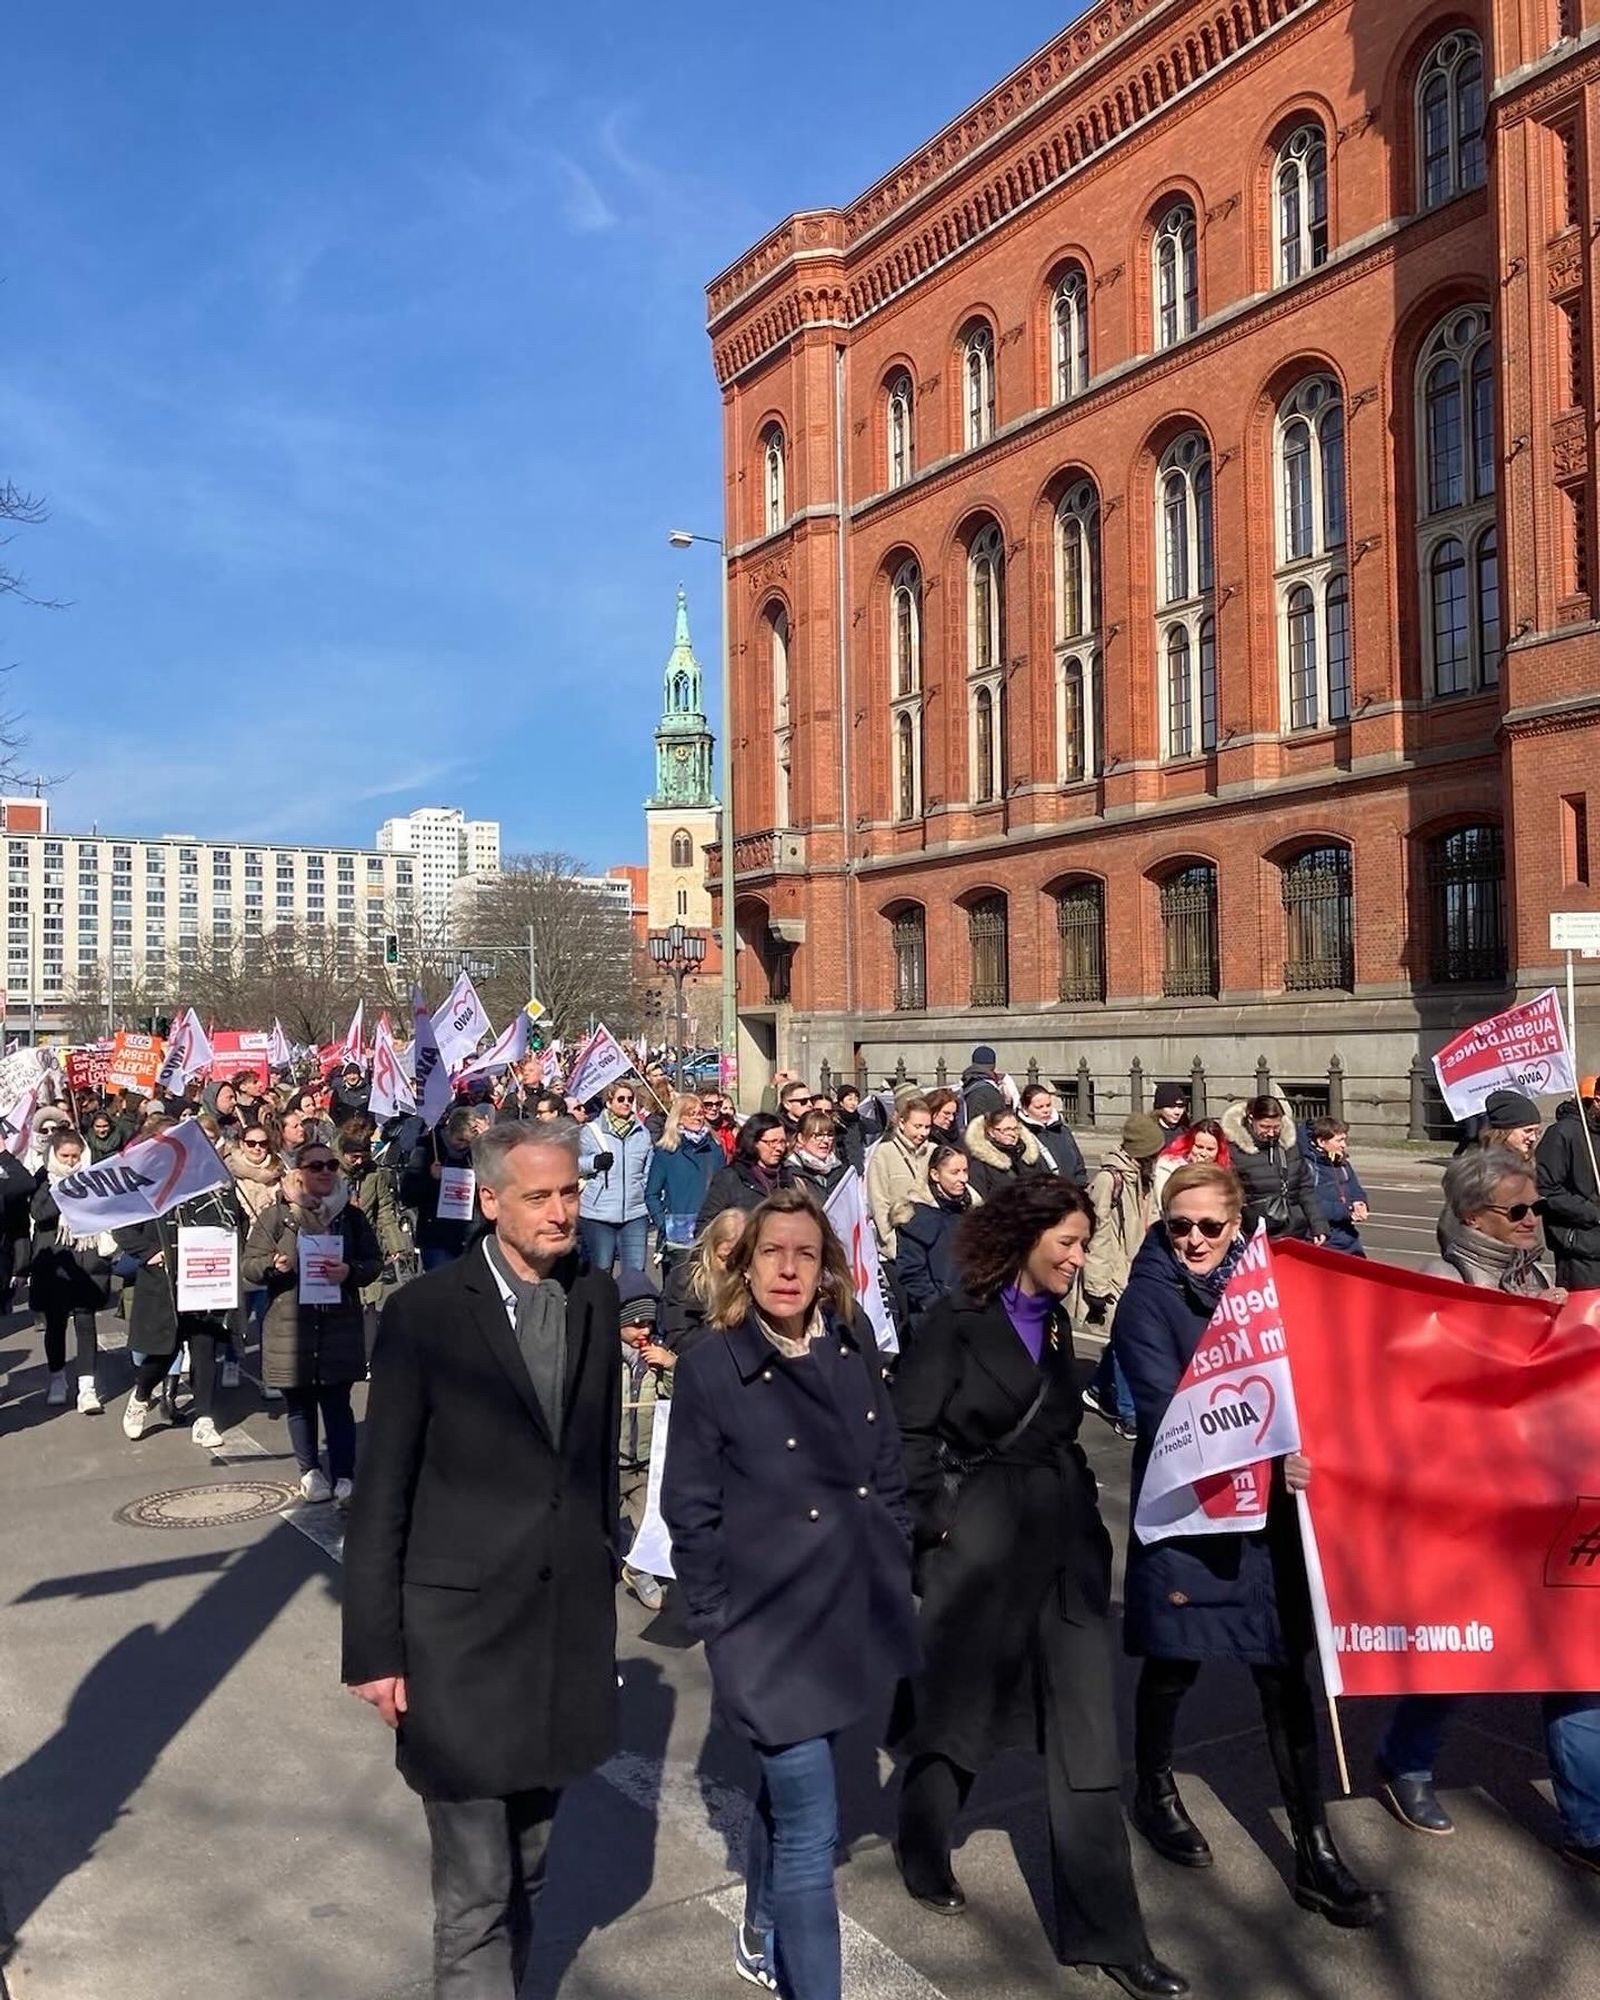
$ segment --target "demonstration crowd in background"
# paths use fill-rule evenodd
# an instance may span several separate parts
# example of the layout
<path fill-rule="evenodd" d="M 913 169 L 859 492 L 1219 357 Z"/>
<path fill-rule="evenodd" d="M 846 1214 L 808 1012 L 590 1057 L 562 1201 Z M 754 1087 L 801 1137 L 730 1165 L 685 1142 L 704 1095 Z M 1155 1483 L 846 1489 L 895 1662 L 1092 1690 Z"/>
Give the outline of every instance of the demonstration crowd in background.
<path fill-rule="evenodd" d="M 910 1895 L 945 1916 L 965 1909 L 950 1852 L 974 1777 L 1008 1746 L 1045 1755 L 1056 1953 L 1145 1996 L 1187 1991 L 1145 1934 L 1124 1826 L 1112 1673 L 1111 1548 L 1077 1432 L 1086 1408 L 1131 1443 L 1134 1516 L 1173 1402 L 1257 1231 L 1362 1257 L 1368 1202 L 1337 1117 L 1295 1123 L 1270 1095 L 1191 1123 L 1184 1089 L 1164 1082 L 1098 1162 L 1086 1162 L 1047 1082 L 1019 1088 L 979 1046 L 956 1089 L 821 1092 L 779 1071 L 763 1109 L 741 1118 L 719 1087 L 677 1092 L 667 1071 L 599 1031 L 576 1051 L 530 1051 L 525 1018 L 479 1056 L 487 1021 L 452 1048 L 445 1033 L 460 992 L 401 1049 L 379 1033 L 217 1076 L 192 1015 L 150 1094 L 70 1092 L 55 1072 L 0 1163 L 0 1290 L 22 1284 L 44 1327 L 50 1404 L 103 1409 L 94 1315 L 121 1291 L 135 1369 L 121 1427 L 135 1441 L 158 1411 L 213 1450 L 220 1406 L 247 1367 L 286 1422 L 305 1502 L 348 1507 L 344 1679 L 396 1727 L 401 1771 L 425 1801 L 434 1851 L 436 1991 L 463 2000 L 511 1995 L 522 1977 L 559 1789 L 615 1749 L 614 1570 L 649 1611 L 673 1588 L 707 1653 L 720 1709 L 761 1768 L 734 1969 L 789 2000 L 839 2000 L 833 1740 L 897 1688 L 886 1741 L 905 1760 L 895 1855 Z M 1295 1505 L 1314 1468 L 1295 1450 L 1272 1459 L 1252 1532 L 1129 1537 L 1121 1641 L 1142 1662 L 1135 1701 L 1133 1826 L 1169 1863 L 1203 1870 L 1214 1857 L 1173 1776 L 1178 1711 L 1205 1662 L 1234 1662 L 1253 1674 L 1294 1843 L 1293 1898 L 1342 1928 L 1378 1922 L 1385 1900 L 1346 1868 L 1329 1829 L 1308 1663 L 1315 1634 Z M 1435 1276 L 1521 1298 L 1600 1286 L 1597 1082 L 1587 1077 L 1550 1125 L 1520 1090 L 1492 1091 L 1445 1174 Z M 87 1174 L 190 1122 L 205 1134 L 227 1175 L 160 1215 L 87 1236 L 73 1220 Z M 1600 1868 L 1600 1698 L 1566 1693 L 1545 1697 L 1547 1745 L 1568 1858 Z M 1414 1694 L 1395 1705 L 1377 1772 L 1386 1803 L 1413 1830 L 1450 1833 L 1433 1769 L 1456 1699 Z M 187 1304 L 176 1275 L 203 1243 L 220 1259 L 215 1304 Z M 1074 1330 L 1106 1342 L 1086 1385 L 1074 1370 Z M 360 1453 L 351 1395 L 374 1376 Z"/>

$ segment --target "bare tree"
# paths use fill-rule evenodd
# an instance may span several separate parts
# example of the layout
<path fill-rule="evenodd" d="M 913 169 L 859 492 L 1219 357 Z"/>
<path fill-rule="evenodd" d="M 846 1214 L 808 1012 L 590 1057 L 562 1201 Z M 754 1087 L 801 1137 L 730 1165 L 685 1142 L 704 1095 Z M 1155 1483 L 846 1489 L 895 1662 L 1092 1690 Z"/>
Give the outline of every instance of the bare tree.
<path fill-rule="evenodd" d="M 531 929 L 536 958 L 538 994 L 556 1031 L 570 1039 L 586 1031 L 591 1016 L 602 1018 L 618 1033 L 633 1033 L 642 1015 L 643 1002 L 630 919 L 586 880 L 583 864 L 567 853 L 547 851 L 507 857 L 499 874 L 465 899 L 457 930 L 463 942 L 458 956 L 491 964 L 494 969 L 476 982 L 492 1021 L 503 1024 L 528 997 L 526 947 Z"/>
<path fill-rule="evenodd" d="M 23 573 L 13 565 L 8 554 L 19 528 L 42 525 L 49 515 L 42 499 L 18 488 L 10 479 L 0 480 L 0 597 L 10 597 L 39 608 L 61 609 L 56 601 L 34 595 Z M 0 784 L 13 788 L 22 780 L 21 754 L 29 740 L 20 728 L 20 715 L 8 708 L 0 707 Z M 0 668 L 0 674 L 11 672 L 10 666 Z"/>

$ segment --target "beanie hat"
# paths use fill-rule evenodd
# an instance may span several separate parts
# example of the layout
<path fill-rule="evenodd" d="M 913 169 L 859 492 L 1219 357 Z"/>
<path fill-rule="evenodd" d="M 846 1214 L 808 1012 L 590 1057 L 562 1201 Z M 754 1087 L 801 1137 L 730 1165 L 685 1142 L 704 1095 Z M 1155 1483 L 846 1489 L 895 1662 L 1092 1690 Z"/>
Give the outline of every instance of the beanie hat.
<path fill-rule="evenodd" d="M 1182 1085 L 1175 1082 L 1163 1082 L 1156 1085 L 1153 1097 L 1153 1110 L 1157 1112 L 1167 1108 L 1184 1108 L 1187 1104 L 1187 1093 Z"/>
<path fill-rule="evenodd" d="M 997 1058 L 995 1049 L 988 1045 L 978 1045 L 971 1051 L 970 1067 L 993 1069 L 997 1066 Z"/>
<path fill-rule="evenodd" d="M 1508 1130 L 1542 1123 L 1541 1115 L 1537 1106 L 1530 1097 L 1509 1089 L 1499 1089 L 1489 1094 L 1484 1106 L 1486 1126 L 1493 1130 Z"/>
<path fill-rule="evenodd" d="M 623 1325 L 653 1325 L 655 1320 L 659 1299 L 657 1288 L 647 1273 L 641 1270 L 623 1268 L 618 1275 L 617 1284 L 620 1306 L 620 1320 Z"/>
<path fill-rule="evenodd" d="M 1123 1149 L 1136 1160 L 1147 1160 L 1160 1153 L 1169 1136 L 1151 1113 L 1133 1113 L 1127 1117 L 1122 1127 L 1121 1142 Z"/>

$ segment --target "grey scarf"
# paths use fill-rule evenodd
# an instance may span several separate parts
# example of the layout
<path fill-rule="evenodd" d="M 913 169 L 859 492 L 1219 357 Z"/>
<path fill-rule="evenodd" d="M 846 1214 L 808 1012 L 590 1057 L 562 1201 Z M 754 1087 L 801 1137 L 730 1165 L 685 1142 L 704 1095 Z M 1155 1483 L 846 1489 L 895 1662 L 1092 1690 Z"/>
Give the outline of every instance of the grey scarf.
<path fill-rule="evenodd" d="M 520 1277 L 511 1268 L 494 1235 L 484 1238 L 485 1252 L 496 1276 L 516 1301 L 515 1334 L 518 1347 L 553 1441 L 559 1446 L 563 1425 L 567 1348 L 567 1298 L 556 1279 L 530 1281 Z"/>

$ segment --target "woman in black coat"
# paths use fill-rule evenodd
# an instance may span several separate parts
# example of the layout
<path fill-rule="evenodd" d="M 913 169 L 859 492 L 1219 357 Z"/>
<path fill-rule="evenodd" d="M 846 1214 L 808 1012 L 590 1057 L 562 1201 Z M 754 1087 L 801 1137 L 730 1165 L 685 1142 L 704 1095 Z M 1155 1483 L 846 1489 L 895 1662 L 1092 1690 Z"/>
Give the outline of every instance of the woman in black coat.
<path fill-rule="evenodd" d="M 163 1387 L 174 1355 L 188 1342 L 193 1395 L 191 1439 L 205 1449 L 216 1450 L 224 1441 L 214 1421 L 219 1349 L 227 1349 L 234 1336 L 236 1313 L 178 1312 L 177 1297 L 180 1230 L 186 1227 L 220 1228 L 242 1238 L 244 1216 L 231 1185 L 197 1195 L 160 1218 L 118 1229 L 113 1236 L 119 1252 L 138 1261 L 128 1333 L 130 1347 L 145 1357 L 136 1370 L 134 1386 L 123 1412 L 123 1433 L 134 1442 L 141 1437 L 157 1391 Z M 168 1396 L 166 1409 L 176 1418 Z"/>
<path fill-rule="evenodd" d="M 958 1145 L 937 1145 L 929 1160 L 929 1190 L 933 1201 L 900 1203 L 891 1212 L 896 1244 L 895 1275 L 909 1314 L 919 1317 L 935 1308 L 957 1285 L 954 1246 L 957 1224 L 979 1199 L 969 1185 L 970 1163 L 965 1149 Z"/>
<path fill-rule="evenodd" d="M 801 1187 L 823 1207 L 851 1167 L 836 1149 L 835 1121 L 829 1112 L 809 1111 L 801 1119 L 792 1148 L 786 1154 L 781 1172 L 782 1186 Z"/>
<path fill-rule="evenodd" d="M 763 1779 L 750 1830 L 745 1917 L 737 1943 L 745 1977 L 775 1976 L 788 2000 L 840 2000 L 839 1924 L 833 1877 L 838 1818 L 831 1740 L 866 1715 L 916 1659 L 909 1520 L 895 1417 L 842 1250 L 809 1195 L 783 1189 L 751 1214 L 717 1289 L 711 1320 L 723 1333 L 686 1353 L 677 1368 L 661 1502 L 693 1630 L 704 1639 L 718 1704 L 756 1752 Z"/>
<path fill-rule="evenodd" d="M 1318 1763 L 1315 1712 L 1304 1665 L 1313 1641 L 1312 1615 L 1291 1488 L 1305 1485 L 1310 1466 L 1292 1454 L 1275 1465 L 1266 1527 L 1253 1532 L 1174 1537 L 1146 1544 L 1130 1531 L 1124 1594 L 1124 1641 L 1127 1652 L 1144 1660 L 1137 1695 L 1135 1824 L 1161 1855 L 1182 1866 L 1210 1867 L 1212 1850 L 1182 1804 L 1172 1773 L 1179 1705 L 1207 1660 L 1231 1660 L 1250 1666 L 1260 1695 L 1270 1749 L 1295 1840 L 1294 1900 L 1344 1928 L 1369 1926 L 1382 1914 L 1382 1897 L 1362 1886 L 1344 1866 L 1327 1824 Z M 1132 1393 L 1137 1415 L 1129 1521 L 1135 1519 L 1143 1480 L 1169 1404 L 1248 1244 L 1241 1223 L 1246 1196 L 1237 1175 L 1218 1164 L 1181 1166 L 1162 1187 L 1162 1224 L 1150 1230 L 1136 1255 L 1113 1321 L 1112 1348 Z"/>
<path fill-rule="evenodd" d="M 76 1407 L 80 1413 L 98 1414 L 104 1409 L 96 1385 L 97 1338 L 95 1313 L 109 1301 L 109 1261 L 97 1248 L 97 1236 L 79 1237 L 62 1221 L 54 1195 L 55 1184 L 84 1164 L 85 1146 L 80 1134 L 68 1128 L 55 1133 L 31 1200 L 33 1248 L 29 1269 L 28 1305 L 42 1318 L 48 1376 L 47 1403 L 64 1406 L 70 1397 L 66 1366 L 66 1332 L 70 1320 L 74 1332 L 76 1352 Z"/>
<path fill-rule="evenodd" d="M 697 1235 L 713 1217 L 730 1207 L 750 1212 L 779 1188 L 789 1138 L 782 1119 L 773 1113 L 756 1113 L 740 1128 L 732 1160 L 713 1175 L 695 1220 Z"/>
<path fill-rule="evenodd" d="M 1009 1106 L 1003 1106 L 971 1121 L 962 1142 L 971 1160 L 971 1185 L 984 1203 L 990 1201 L 1003 1188 L 1022 1180 L 1054 1175 L 1056 1167 L 1036 1136 Z"/>
<path fill-rule="evenodd" d="M 891 1741 L 911 1758 L 901 1795 L 897 1853 L 906 1888 L 915 1899 L 949 1914 L 966 1907 L 950 1861 L 953 1826 L 977 1772 L 1005 1748 L 1042 1746 L 1046 1758 L 1057 1952 L 1064 1962 L 1100 1966 L 1124 1990 L 1135 1995 L 1181 1996 L 1188 1982 L 1153 1956 L 1141 1916 L 1121 1806 L 1110 1623 L 1111 1547 L 1099 1514 L 1095 1482 L 1076 1438 L 1082 1414 L 1065 1302 L 1093 1231 L 1093 1209 L 1084 1191 L 1053 1175 L 1007 1188 L 964 1218 L 956 1246 L 963 1287 L 932 1313 L 901 1357 L 895 1388 L 920 1565 L 923 1671 L 901 1689 Z"/>

